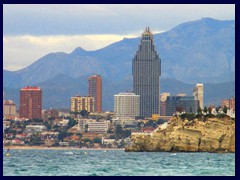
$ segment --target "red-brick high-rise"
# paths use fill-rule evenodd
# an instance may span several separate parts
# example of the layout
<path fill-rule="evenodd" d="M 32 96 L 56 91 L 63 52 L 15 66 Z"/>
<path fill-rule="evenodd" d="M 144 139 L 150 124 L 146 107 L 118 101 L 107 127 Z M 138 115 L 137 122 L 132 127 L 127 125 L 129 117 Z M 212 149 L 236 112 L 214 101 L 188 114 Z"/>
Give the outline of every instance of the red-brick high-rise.
<path fill-rule="evenodd" d="M 42 92 L 41 88 L 33 86 L 28 86 L 26 87 L 21 89 L 20 92 L 20 109 L 19 114 L 20 118 L 37 119 L 41 119 L 42 107 Z"/>
<path fill-rule="evenodd" d="M 102 110 L 102 79 L 100 75 L 93 75 L 88 78 L 88 88 L 89 96 L 90 96 L 94 97 L 95 107 L 96 108 L 94 108 L 96 112 L 101 112 Z"/>

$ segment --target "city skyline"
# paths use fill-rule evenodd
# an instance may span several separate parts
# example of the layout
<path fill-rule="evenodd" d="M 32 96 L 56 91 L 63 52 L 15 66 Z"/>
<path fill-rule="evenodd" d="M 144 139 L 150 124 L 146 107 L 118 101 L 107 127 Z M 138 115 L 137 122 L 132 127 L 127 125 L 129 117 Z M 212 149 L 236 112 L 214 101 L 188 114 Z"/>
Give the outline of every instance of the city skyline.
<path fill-rule="evenodd" d="M 24 4 L 3 4 L 3 11 L 3 68 L 3 176 L 29 175 L 50 176 L 58 175 L 69 176 L 153 176 L 170 176 L 235 175 L 235 121 L 235 5 L 191 4 L 186 5 L 154 4 L 109 5 L 103 4 L 63 4 L 38 5 Z"/>
<path fill-rule="evenodd" d="M 138 37 L 144 27 L 150 26 L 154 34 L 166 31 L 179 24 L 187 21 L 191 21 L 205 17 L 210 17 L 222 20 L 235 19 L 235 5 L 196 5 L 192 4 L 186 5 L 110 5 L 8 5 L 3 5 L 3 36 L 4 56 L 3 65 L 5 70 L 18 70 L 24 68 L 48 53 L 53 52 L 64 52 L 69 53 L 79 46 L 87 50 L 95 50 L 103 47 L 127 37 L 127 38 Z M 131 12 L 137 8 L 146 16 L 139 15 L 137 11 Z M 98 21 L 104 25 L 98 26 L 97 31 L 94 31 Z M 155 19 L 158 18 L 158 21 L 150 21 L 151 18 Z M 109 20 L 107 25 L 105 22 L 106 17 Z M 89 21 L 88 26 L 84 21 Z M 182 13 L 187 11 L 190 14 Z M 75 21 L 79 18 L 82 21 Z M 70 8 L 72 13 L 68 13 Z M 126 19 L 129 23 L 124 23 Z M 18 18 L 13 19 L 16 15 Z M 164 21 L 167 17 L 168 21 Z M 175 11 L 168 11 L 172 9 Z M 127 16 L 129 18 L 123 18 Z"/>

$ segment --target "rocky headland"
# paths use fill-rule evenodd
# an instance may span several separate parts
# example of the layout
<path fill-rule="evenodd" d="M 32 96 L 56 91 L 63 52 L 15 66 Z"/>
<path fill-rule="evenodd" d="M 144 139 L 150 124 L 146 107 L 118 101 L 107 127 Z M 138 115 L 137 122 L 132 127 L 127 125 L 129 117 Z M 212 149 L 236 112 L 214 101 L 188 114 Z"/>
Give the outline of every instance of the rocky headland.
<path fill-rule="evenodd" d="M 179 117 L 173 117 L 172 119 L 160 126 L 151 133 L 133 133 L 131 136 L 131 145 L 125 148 L 125 152 L 132 151 L 153 151 L 176 152 L 235 152 L 235 121 L 227 117 L 221 118 L 208 118 L 203 120 L 201 119 L 195 119 L 190 121 L 186 119 L 184 121 Z"/>

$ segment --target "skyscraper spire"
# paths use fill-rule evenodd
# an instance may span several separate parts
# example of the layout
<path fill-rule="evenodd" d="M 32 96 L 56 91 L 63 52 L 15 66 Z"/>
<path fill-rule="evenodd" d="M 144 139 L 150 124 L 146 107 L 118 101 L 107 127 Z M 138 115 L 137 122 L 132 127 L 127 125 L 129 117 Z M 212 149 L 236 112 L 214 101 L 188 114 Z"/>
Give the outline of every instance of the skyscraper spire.
<path fill-rule="evenodd" d="M 142 33 L 142 37 L 147 36 L 152 38 L 153 35 L 152 32 L 151 32 L 149 27 L 146 27 L 144 32 Z"/>

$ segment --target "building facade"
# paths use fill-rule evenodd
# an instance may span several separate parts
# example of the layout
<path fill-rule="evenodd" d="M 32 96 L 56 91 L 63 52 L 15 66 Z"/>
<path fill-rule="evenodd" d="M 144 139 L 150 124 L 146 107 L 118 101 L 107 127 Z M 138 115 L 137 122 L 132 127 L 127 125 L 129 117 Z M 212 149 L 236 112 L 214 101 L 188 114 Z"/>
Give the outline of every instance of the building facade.
<path fill-rule="evenodd" d="M 140 111 L 139 107 L 140 96 L 133 93 L 120 93 L 116 95 L 114 95 L 114 111 L 115 117 L 120 118 L 127 117 L 134 118 L 137 116 L 139 116 Z"/>
<path fill-rule="evenodd" d="M 71 97 L 71 108 L 70 106 L 71 112 L 80 112 L 80 111 L 85 109 L 86 111 L 90 112 L 94 112 L 94 97 L 86 96 L 74 96 L 76 97 Z"/>
<path fill-rule="evenodd" d="M 203 110 L 204 109 L 203 98 L 204 93 L 203 84 L 196 84 L 195 88 L 193 89 L 193 93 L 194 99 L 199 101 L 199 107 Z"/>
<path fill-rule="evenodd" d="M 162 116 L 166 116 L 166 100 L 169 95 L 170 97 L 170 93 L 164 92 L 165 93 L 161 93 L 160 96 L 160 115 Z"/>
<path fill-rule="evenodd" d="M 47 110 L 45 110 L 42 112 L 42 116 L 43 120 L 48 120 L 50 118 L 54 118 L 54 119 L 58 117 L 59 117 L 59 112 L 56 110 L 51 108 Z"/>
<path fill-rule="evenodd" d="M 194 99 L 194 96 L 168 96 L 166 100 L 166 116 L 171 116 L 177 112 L 196 113 L 197 113 L 199 106 L 199 101 Z"/>
<path fill-rule="evenodd" d="M 6 116 L 16 116 L 16 105 L 13 101 L 9 100 L 4 100 L 3 107 L 3 115 Z"/>
<path fill-rule="evenodd" d="M 20 105 L 19 114 L 20 118 L 37 119 L 41 119 L 42 107 L 42 91 L 40 87 L 32 86 L 28 86 L 26 87 L 21 89 L 20 92 Z"/>
<path fill-rule="evenodd" d="M 226 106 L 227 108 L 235 110 L 235 97 L 232 97 L 234 98 L 222 100 L 221 105 L 222 107 Z"/>
<path fill-rule="evenodd" d="M 80 119 L 78 123 L 79 125 L 79 129 L 80 133 L 87 133 L 85 132 L 91 133 L 95 133 L 100 134 L 107 133 L 108 130 L 110 126 L 109 125 L 110 122 L 109 122 L 105 120 L 98 121 L 93 119 Z"/>
<path fill-rule="evenodd" d="M 88 88 L 89 96 L 94 97 L 94 101 L 95 103 L 94 108 L 96 112 L 101 112 L 102 110 L 102 79 L 100 75 L 93 75 L 88 78 Z"/>
<path fill-rule="evenodd" d="M 149 117 L 153 114 L 160 114 L 159 98 L 160 88 L 160 83 L 159 79 L 161 74 L 161 61 L 155 49 L 153 41 L 153 35 L 148 26 L 142 34 L 141 42 L 134 58 L 133 59 L 132 64 L 133 86 L 133 92 L 138 95 L 140 95 L 140 116 Z"/>

